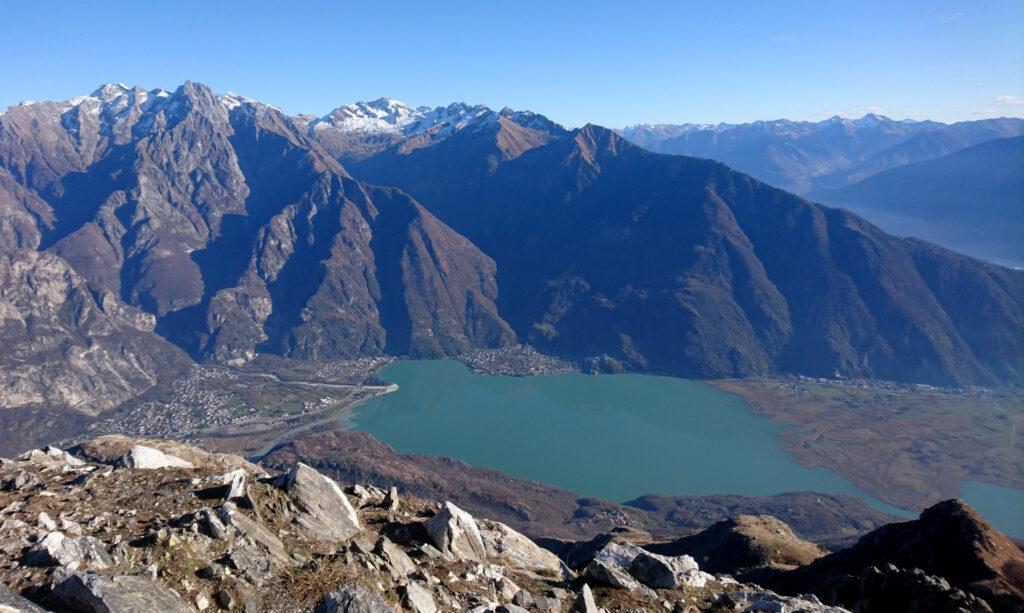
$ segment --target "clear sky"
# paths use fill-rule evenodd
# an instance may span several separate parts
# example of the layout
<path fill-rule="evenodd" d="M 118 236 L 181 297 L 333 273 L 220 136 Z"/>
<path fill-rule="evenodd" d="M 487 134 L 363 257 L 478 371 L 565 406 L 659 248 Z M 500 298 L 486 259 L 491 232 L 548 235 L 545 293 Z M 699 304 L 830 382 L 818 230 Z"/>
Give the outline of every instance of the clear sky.
<path fill-rule="evenodd" d="M 23 100 L 63 99 L 90 92 L 105 81 L 171 89 L 186 80 L 202 81 L 220 92 L 233 91 L 277 106 L 290 113 L 323 114 L 344 103 L 390 96 L 415 105 L 438 105 L 458 101 L 538 111 L 570 127 L 592 122 L 612 127 L 638 123 L 735 122 L 774 118 L 819 119 L 835 114 L 854 117 L 873 110 L 896 118 L 913 117 L 951 121 L 996 116 L 1024 116 L 1024 0 L 995 1 L 897 0 L 644 1 L 558 0 L 535 2 L 421 0 L 416 2 L 216 1 L 0 0 L 0 109 Z"/>

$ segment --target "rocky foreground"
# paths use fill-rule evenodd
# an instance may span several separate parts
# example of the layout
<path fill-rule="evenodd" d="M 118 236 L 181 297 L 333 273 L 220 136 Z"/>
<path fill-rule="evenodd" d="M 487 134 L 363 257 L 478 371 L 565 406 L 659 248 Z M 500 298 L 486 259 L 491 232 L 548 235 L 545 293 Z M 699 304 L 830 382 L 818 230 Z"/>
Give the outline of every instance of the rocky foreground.
<path fill-rule="evenodd" d="M 924 512 L 919 520 L 886 526 L 868 534 L 854 546 L 831 554 L 795 535 L 786 524 L 770 516 L 740 516 L 670 541 L 652 541 L 648 534 L 622 528 L 586 541 L 546 540 L 543 547 L 502 523 L 474 517 L 453 503 L 423 500 L 367 484 L 340 484 L 300 461 L 275 474 L 234 455 L 215 454 L 174 442 L 103 436 L 66 451 L 50 447 L 0 461 L 0 612 L 78 611 L 107 613 L 217 611 L 415 612 L 626 611 L 1015 611 L 1024 606 L 1024 553 L 962 502 L 946 501 Z"/>

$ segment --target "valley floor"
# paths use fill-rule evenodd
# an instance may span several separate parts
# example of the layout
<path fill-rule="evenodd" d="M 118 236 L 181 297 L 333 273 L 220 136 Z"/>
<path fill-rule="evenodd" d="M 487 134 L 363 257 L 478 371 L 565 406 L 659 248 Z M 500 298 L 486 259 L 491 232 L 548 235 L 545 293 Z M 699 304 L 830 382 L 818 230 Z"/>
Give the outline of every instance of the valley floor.
<path fill-rule="evenodd" d="M 1024 442 L 1018 433 L 1024 428 L 1024 398 L 1018 393 L 985 389 L 947 390 L 921 385 L 909 385 L 875 381 L 842 381 L 804 378 L 716 380 L 716 387 L 742 396 L 755 411 L 788 425 L 779 444 L 807 466 L 821 466 L 836 472 L 882 500 L 915 511 L 939 500 L 961 496 L 961 482 L 974 480 L 1024 490 Z"/>

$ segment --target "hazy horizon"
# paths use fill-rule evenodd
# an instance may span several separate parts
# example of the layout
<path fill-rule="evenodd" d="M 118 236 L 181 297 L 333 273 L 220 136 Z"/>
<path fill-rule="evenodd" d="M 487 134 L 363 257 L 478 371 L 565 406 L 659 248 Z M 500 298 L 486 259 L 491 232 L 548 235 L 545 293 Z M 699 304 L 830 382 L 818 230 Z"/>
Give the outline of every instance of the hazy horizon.
<path fill-rule="evenodd" d="M 393 2 L 386 13 L 366 5 L 339 6 L 313 0 L 285 13 L 265 3 L 207 5 L 186 1 L 169 10 L 162 5 L 142 5 L 128 12 L 111 2 L 90 3 L 87 13 L 70 1 L 58 12 L 25 2 L 8 3 L 0 30 L 0 49 L 12 60 L 0 78 L 0 110 L 25 100 L 61 100 L 88 93 L 106 81 L 170 89 L 189 79 L 272 104 L 291 114 L 323 115 L 342 104 L 388 97 L 416 106 L 441 106 L 455 101 L 537 111 L 566 126 L 746 122 L 781 118 L 811 121 L 876 113 L 896 119 L 929 119 L 945 122 L 1024 116 L 1024 3 L 905 2 L 895 7 L 875 1 L 846 6 L 792 1 L 782 6 L 753 3 L 732 11 L 717 3 L 654 3 L 642 11 L 608 2 L 476 6 L 430 13 L 419 3 Z"/>

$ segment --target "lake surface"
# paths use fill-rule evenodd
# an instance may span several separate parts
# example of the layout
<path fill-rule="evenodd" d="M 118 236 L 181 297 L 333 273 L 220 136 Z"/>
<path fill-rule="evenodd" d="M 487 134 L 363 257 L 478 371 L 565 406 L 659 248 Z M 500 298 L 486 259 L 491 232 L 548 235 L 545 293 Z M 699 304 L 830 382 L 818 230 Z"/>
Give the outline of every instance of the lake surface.
<path fill-rule="evenodd" d="M 735 494 L 768 495 L 797 490 L 858 496 L 881 510 L 906 517 L 914 515 L 878 500 L 827 468 L 805 468 L 778 448 L 778 437 L 784 426 L 753 413 L 743 399 L 704 383 L 676 378 L 633 374 L 613 375 L 569 374 L 520 378 L 474 374 L 459 361 L 436 361 L 400 361 L 383 369 L 379 378 L 399 385 L 398 391 L 372 399 L 357 409 L 350 422 L 353 429 L 368 432 L 401 452 L 455 457 L 472 465 L 494 468 L 517 476 L 560 486 L 581 494 L 621 502 L 649 493 L 673 495 Z M 965 487 L 965 497 L 986 503 L 977 506 L 983 514 L 996 520 L 992 507 L 1004 505 L 995 491 Z"/>
<path fill-rule="evenodd" d="M 972 505 L 992 524 L 1008 535 L 1018 538 L 1024 538 L 1024 490 L 974 481 L 964 481 L 961 486 L 961 497 Z"/>

